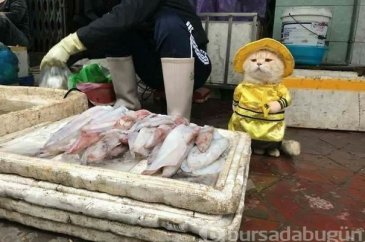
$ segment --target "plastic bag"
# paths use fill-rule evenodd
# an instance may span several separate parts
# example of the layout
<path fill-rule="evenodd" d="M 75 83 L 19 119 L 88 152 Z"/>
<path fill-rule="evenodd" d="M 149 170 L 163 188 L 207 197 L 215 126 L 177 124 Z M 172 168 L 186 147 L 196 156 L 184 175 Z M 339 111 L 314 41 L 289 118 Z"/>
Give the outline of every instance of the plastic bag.
<path fill-rule="evenodd" d="M 12 84 L 18 81 L 18 73 L 19 69 L 18 64 L 18 59 L 14 53 L 6 46 L 0 42 L 0 84 Z"/>
<path fill-rule="evenodd" d="M 112 82 L 111 77 L 109 71 L 105 68 L 98 64 L 94 63 L 94 64 L 85 65 L 80 71 L 79 73 L 76 73 L 69 76 L 68 81 L 68 87 L 69 89 L 76 88 L 77 84 L 84 83 L 110 83 Z"/>
<path fill-rule="evenodd" d="M 41 81 L 40 86 L 43 87 L 58 89 L 67 89 L 67 85 L 68 75 L 69 77 L 71 73 L 70 71 L 67 67 L 53 66 L 47 66 L 42 70 L 41 75 Z"/>

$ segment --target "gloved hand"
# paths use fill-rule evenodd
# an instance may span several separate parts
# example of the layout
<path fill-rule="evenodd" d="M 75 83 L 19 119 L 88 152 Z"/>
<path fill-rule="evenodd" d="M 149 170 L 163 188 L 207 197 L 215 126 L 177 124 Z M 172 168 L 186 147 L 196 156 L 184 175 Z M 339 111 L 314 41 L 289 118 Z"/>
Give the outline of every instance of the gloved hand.
<path fill-rule="evenodd" d="M 46 65 L 51 66 L 62 66 L 66 64 L 71 55 L 75 54 L 82 51 L 86 50 L 86 48 L 79 39 L 76 33 L 74 33 L 69 35 L 63 39 L 57 44 L 51 48 L 42 60 L 40 67 L 42 70 Z"/>

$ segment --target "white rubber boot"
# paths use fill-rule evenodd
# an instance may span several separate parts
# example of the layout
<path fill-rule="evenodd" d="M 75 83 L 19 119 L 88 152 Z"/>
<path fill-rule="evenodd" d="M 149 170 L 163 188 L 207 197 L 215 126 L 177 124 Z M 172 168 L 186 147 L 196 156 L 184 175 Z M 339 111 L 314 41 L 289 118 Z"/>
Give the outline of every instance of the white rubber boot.
<path fill-rule="evenodd" d="M 193 93 L 194 81 L 194 58 L 161 58 L 164 81 L 165 90 L 167 105 L 167 111 L 168 115 L 185 117 L 186 119 L 190 120 Z"/>
<path fill-rule="evenodd" d="M 141 105 L 138 98 L 138 94 L 137 79 L 134 67 L 133 61 L 131 56 L 126 57 L 108 57 L 107 60 L 112 80 L 113 85 L 117 100 L 115 106 L 116 107 L 124 106 L 131 110 L 137 110 L 141 109 Z"/>

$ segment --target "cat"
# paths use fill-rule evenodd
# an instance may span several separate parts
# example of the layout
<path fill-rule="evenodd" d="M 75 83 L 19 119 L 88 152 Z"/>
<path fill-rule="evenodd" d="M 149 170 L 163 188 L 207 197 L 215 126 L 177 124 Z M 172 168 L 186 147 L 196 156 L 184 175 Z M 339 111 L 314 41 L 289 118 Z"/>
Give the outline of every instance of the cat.
<path fill-rule="evenodd" d="M 247 82 L 259 84 L 276 84 L 280 83 L 283 77 L 284 71 L 284 64 L 282 60 L 274 53 L 270 51 L 266 50 L 260 50 L 250 55 L 243 65 L 245 70 L 244 79 Z"/>
<path fill-rule="evenodd" d="M 285 131 L 284 114 L 284 110 L 290 104 L 291 100 L 289 92 L 281 82 L 284 76 L 285 68 L 285 63 L 278 54 L 268 50 L 258 50 L 247 57 L 243 63 L 244 77 L 244 81 L 236 88 L 234 97 L 233 108 L 233 113 L 229 127 L 230 130 L 239 130 L 247 132 L 252 137 L 252 149 L 255 154 L 263 155 L 267 152 L 269 156 L 280 157 L 280 150 L 291 156 L 300 155 L 300 146 L 299 142 L 292 140 L 283 140 Z"/>

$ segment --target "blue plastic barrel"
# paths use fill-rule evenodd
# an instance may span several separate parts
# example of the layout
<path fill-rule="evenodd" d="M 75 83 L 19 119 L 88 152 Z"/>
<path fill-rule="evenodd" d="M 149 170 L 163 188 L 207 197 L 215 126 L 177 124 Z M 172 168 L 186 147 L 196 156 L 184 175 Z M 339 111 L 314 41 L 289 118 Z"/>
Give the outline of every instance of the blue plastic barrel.
<path fill-rule="evenodd" d="M 295 7 L 284 9 L 282 16 L 282 29 L 281 40 L 290 50 L 295 60 L 296 64 L 309 65 L 320 65 L 324 58 L 327 49 L 326 42 L 329 25 L 332 18 L 332 14 L 330 10 L 326 8 L 320 8 L 312 6 L 302 6 L 300 7 Z"/>
<path fill-rule="evenodd" d="M 307 65 L 320 65 L 323 61 L 323 59 L 328 48 L 327 47 L 309 46 L 290 45 L 286 45 L 287 47 L 291 52 L 295 60 L 296 64 Z"/>

